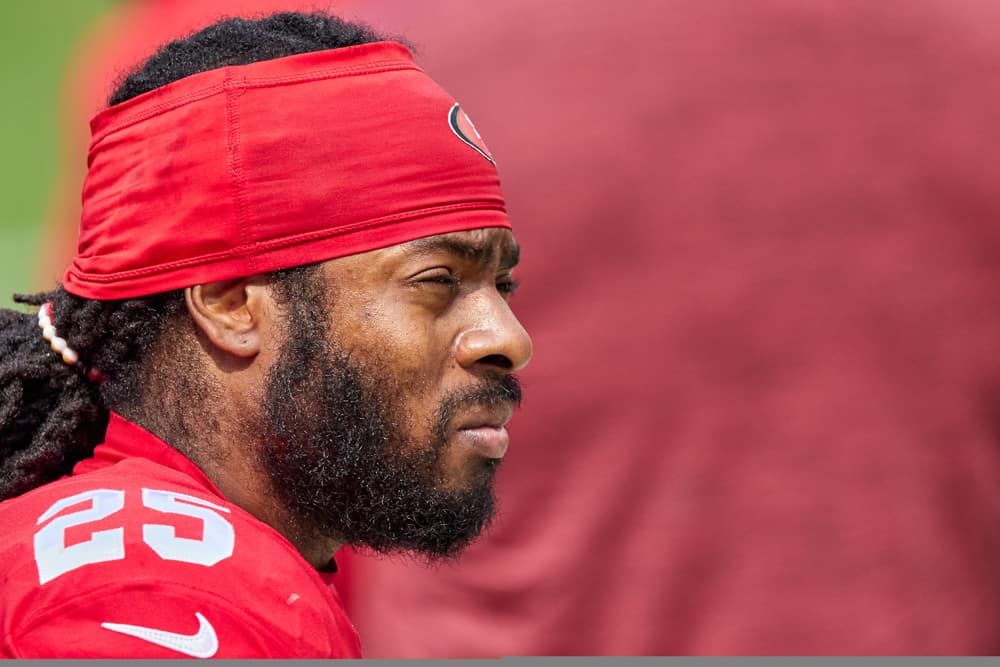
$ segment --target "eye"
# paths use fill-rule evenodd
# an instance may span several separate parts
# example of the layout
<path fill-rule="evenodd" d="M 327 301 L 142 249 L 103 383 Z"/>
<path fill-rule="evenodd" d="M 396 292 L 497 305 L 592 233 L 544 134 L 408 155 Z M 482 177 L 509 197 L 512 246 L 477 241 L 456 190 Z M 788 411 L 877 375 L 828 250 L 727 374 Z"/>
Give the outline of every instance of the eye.
<path fill-rule="evenodd" d="M 448 270 L 441 268 L 421 273 L 413 278 L 413 282 L 419 285 L 426 285 L 435 286 L 442 285 L 452 290 L 459 285 L 459 278 Z"/>
<path fill-rule="evenodd" d="M 509 297 L 514 294 L 520 285 L 520 281 L 514 280 L 511 276 L 507 275 L 499 278 L 496 283 L 496 289 L 502 294 Z"/>
<path fill-rule="evenodd" d="M 451 275 L 441 275 L 428 278 L 423 280 L 423 282 L 429 282 L 444 285 L 451 287 L 457 286 L 459 282 L 455 276 Z"/>

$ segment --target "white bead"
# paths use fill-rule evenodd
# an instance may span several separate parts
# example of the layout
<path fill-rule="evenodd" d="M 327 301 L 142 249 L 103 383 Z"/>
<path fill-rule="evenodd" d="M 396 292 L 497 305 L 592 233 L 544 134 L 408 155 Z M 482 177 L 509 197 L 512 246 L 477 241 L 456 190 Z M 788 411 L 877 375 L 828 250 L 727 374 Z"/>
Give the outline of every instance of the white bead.
<path fill-rule="evenodd" d="M 78 355 L 75 351 L 70 348 L 66 348 L 62 353 L 62 357 L 65 363 L 69 365 L 75 365 L 79 359 Z"/>
<path fill-rule="evenodd" d="M 51 343 L 51 349 L 56 352 L 61 354 L 63 352 L 67 349 L 67 344 L 66 340 L 57 336 L 52 338 Z"/>
<path fill-rule="evenodd" d="M 56 335 L 56 331 L 54 327 L 50 324 L 43 328 L 42 334 L 45 339 L 51 341 Z"/>
<path fill-rule="evenodd" d="M 39 315 L 38 324 L 40 328 L 44 328 L 47 326 L 52 326 L 52 322 L 51 322 L 50 318 L 46 317 L 42 315 Z"/>

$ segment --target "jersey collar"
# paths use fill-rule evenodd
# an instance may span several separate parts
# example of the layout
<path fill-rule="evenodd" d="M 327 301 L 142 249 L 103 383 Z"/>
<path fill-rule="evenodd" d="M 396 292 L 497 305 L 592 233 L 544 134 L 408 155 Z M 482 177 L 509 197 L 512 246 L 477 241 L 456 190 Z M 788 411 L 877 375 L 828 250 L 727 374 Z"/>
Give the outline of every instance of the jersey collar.
<path fill-rule="evenodd" d="M 76 464 L 73 469 L 73 476 L 109 467 L 125 459 L 134 458 L 143 458 L 183 473 L 197 482 L 208 491 L 222 499 L 226 499 L 224 495 L 199 467 L 181 453 L 148 431 L 114 412 L 111 412 L 104 442 L 95 448 L 93 456 Z"/>

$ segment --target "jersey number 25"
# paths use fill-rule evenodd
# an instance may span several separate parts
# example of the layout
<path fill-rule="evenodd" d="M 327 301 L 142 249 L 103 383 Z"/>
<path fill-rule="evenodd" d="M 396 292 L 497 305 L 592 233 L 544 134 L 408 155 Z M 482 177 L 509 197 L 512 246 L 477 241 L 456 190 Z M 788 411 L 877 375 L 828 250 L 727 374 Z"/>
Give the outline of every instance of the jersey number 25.
<path fill-rule="evenodd" d="M 125 503 L 125 491 L 110 489 L 96 489 L 86 491 L 57 501 L 37 519 L 37 525 L 45 524 L 34 536 L 34 552 L 41 585 L 63 574 L 88 564 L 125 559 L 124 527 L 93 532 L 88 540 L 66 547 L 65 531 L 70 528 L 102 520 L 122 510 Z M 235 540 L 233 526 L 221 513 L 230 513 L 229 509 L 196 497 L 175 492 L 142 488 L 142 506 L 159 513 L 181 515 L 200 519 L 203 525 L 202 538 L 194 539 L 177 537 L 174 526 L 158 523 L 144 523 L 142 527 L 143 542 L 163 559 L 211 566 L 232 555 Z M 59 514 L 65 509 L 89 501 L 90 507 L 72 512 Z"/>

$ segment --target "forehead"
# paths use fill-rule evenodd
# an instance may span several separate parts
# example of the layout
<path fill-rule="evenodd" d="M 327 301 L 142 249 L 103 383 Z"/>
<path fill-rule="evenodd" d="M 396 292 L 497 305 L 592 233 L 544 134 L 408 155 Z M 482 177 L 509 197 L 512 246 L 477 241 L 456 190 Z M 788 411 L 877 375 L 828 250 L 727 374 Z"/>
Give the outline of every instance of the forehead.
<path fill-rule="evenodd" d="M 517 264 L 519 257 L 519 247 L 511 231 L 504 228 L 483 228 L 472 230 L 436 235 L 415 240 L 392 247 L 393 254 L 398 256 L 415 257 L 446 253 L 478 264 L 491 265 L 498 262 L 502 266 L 512 267 Z"/>

